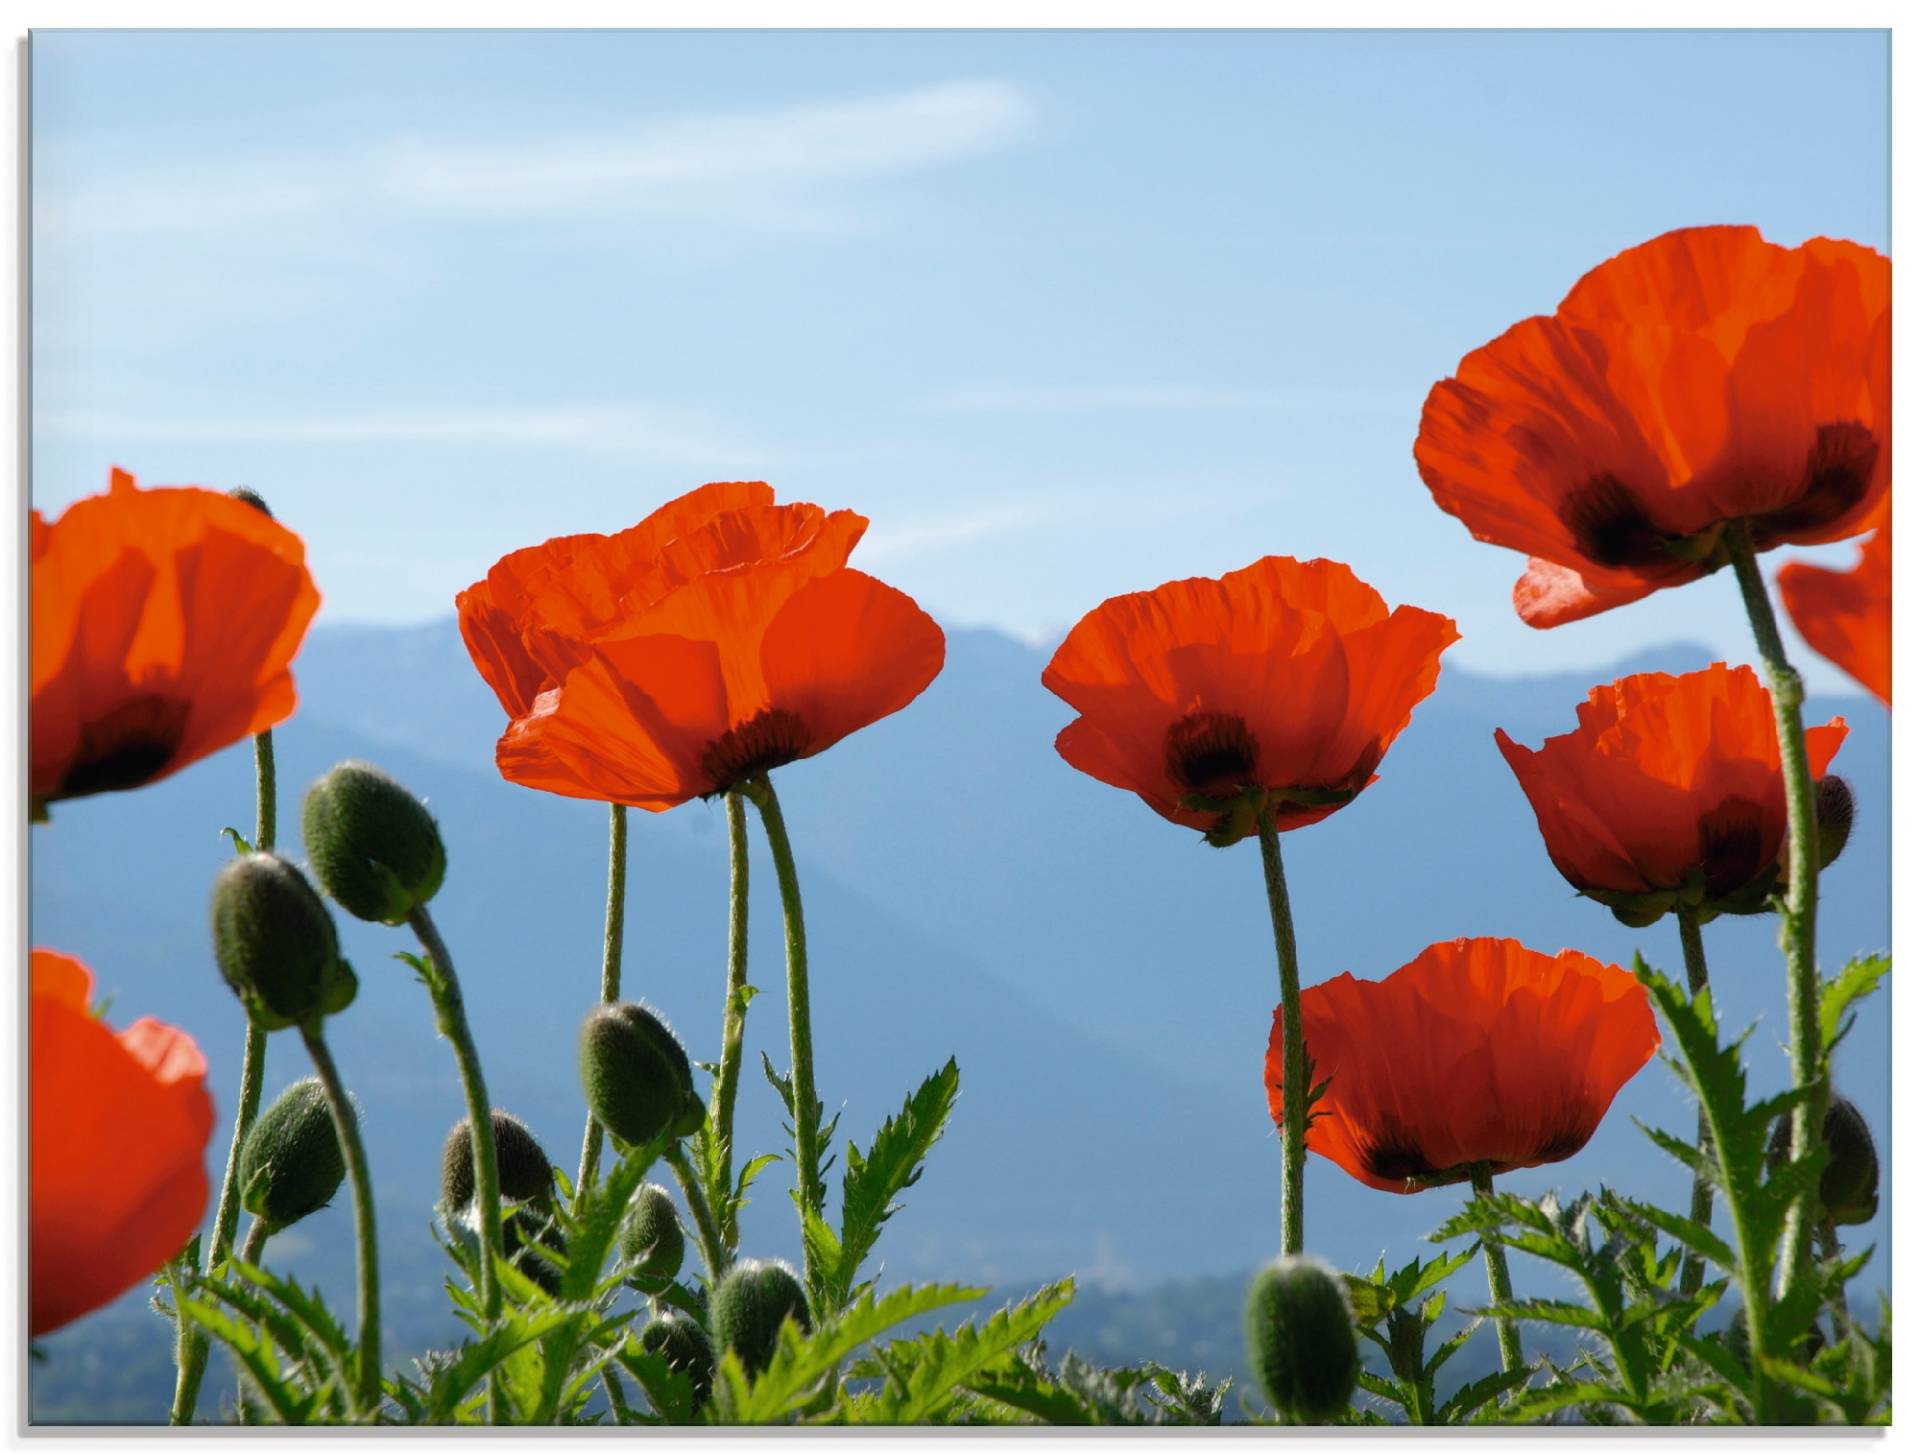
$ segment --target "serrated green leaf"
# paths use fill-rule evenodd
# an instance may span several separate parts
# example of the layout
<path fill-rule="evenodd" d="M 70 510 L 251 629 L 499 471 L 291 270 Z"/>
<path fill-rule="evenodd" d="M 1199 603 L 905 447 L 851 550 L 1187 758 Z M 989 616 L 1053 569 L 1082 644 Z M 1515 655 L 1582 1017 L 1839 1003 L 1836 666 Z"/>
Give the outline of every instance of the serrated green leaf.
<path fill-rule="evenodd" d="M 1513 1389 L 1524 1385 L 1532 1377 L 1533 1369 L 1523 1367 L 1510 1370 L 1501 1370 L 1469 1383 L 1458 1390 L 1436 1411 L 1435 1422 L 1442 1424 L 1456 1424 L 1466 1421 L 1486 1404 Z"/>
<path fill-rule="evenodd" d="M 1891 969 L 1891 955 L 1876 954 L 1856 957 L 1836 975 L 1823 981 L 1820 989 L 1818 1010 L 1823 1047 L 1829 1054 L 1842 1035 L 1851 1008 L 1875 992 Z"/>
<path fill-rule="evenodd" d="M 1623 1197 L 1621 1201 L 1635 1215 L 1667 1234 L 1687 1249 L 1698 1254 L 1714 1265 L 1737 1275 L 1739 1271 L 1738 1260 L 1733 1250 L 1711 1230 L 1710 1226 L 1665 1210 L 1653 1204 Z"/>

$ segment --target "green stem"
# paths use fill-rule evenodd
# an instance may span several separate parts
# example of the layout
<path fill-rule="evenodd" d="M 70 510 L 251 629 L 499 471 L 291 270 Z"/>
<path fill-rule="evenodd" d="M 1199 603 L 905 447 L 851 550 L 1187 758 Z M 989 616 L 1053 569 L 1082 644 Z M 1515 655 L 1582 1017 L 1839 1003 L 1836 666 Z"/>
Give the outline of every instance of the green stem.
<path fill-rule="evenodd" d="M 606 1365 L 602 1371 L 602 1380 L 608 1396 L 609 1404 L 617 1426 L 628 1423 L 629 1409 L 622 1387 L 621 1381 L 611 1365 Z"/>
<path fill-rule="evenodd" d="M 1709 987 L 1709 977 L 1697 908 L 1681 903 L 1675 910 L 1691 994 L 1696 998 Z M 1696 1172 L 1691 1193 L 1690 1219 L 1699 1226 L 1710 1227 L 1714 1202 L 1712 1182 L 1703 1170 Z M 1697 1254 L 1689 1254 L 1684 1262 L 1679 1285 L 1681 1294 L 1690 1296 L 1698 1291 L 1704 1279 L 1704 1259 Z M 1706 1110 L 1702 1106 L 1697 1115 L 1696 1144 L 1703 1158 L 1712 1155 L 1712 1133 Z"/>
<path fill-rule="evenodd" d="M 731 1202 L 732 1178 L 732 1139 L 735 1108 L 742 1063 L 747 1002 L 749 860 L 745 806 L 738 791 L 729 791 L 725 798 L 729 830 L 730 876 L 728 964 L 721 1057 L 712 1095 L 709 1130 L 716 1173 L 715 1193 L 728 1199 L 719 1220 L 724 1247 L 731 1249 L 738 1245 L 738 1214 Z"/>
<path fill-rule="evenodd" d="M 240 1088 L 227 1161 L 216 1206 L 216 1215 L 206 1254 L 206 1271 L 212 1274 L 230 1250 L 240 1211 L 239 1167 L 242 1150 L 262 1101 L 267 1036 L 249 1017 L 245 1032 Z M 176 1341 L 177 1379 L 170 1421 L 178 1426 L 192 1423 L 210 1349 L 206 1335 L 181 1320 Z M 277 792 L 271 729 L 255 736 L 256 796 L 255 849 L 271 851 L 276 838 Z"/>
<path fill-rule="evenodd" d="M 1845 1342 L 1851 1335 L 1851 1319 L 1844 1285 L 1835 1288 L 1829 1296 L 1828 1305 L 1829 1316 L 1833 1320 L 1836 1341 Z M 1842 1250 L 1835 1223 L 1831 1219 L 1823 1218 L 1816 1232 L 1817 1244 L 1821 1258 L 1827 1262 L 1840 1257 Z"/>
<path fill-rule="evenodd" d="M 377 1241 L 372 1184 L 357 1116 L 340 1079 L 317 1018 L 299 1029 L 327 1100 L 337 1136 L 346 1158 L 355 1215 L 358 1282 L 358 1332 L 360 1354 L 354 1402 L 363 1416 L 375 1413 L 381 1400 L 380 1293 Z"/>
<path fill-rule="evenodd" d="M 275 1229 L 263 1218 L 256 1216 L 251 1224 L 238 1256 L 239 1260 L 258 1267 L 266 1242 Z M 236 1397 L 236 1419 L 239 1424 L 251 1424 L 248 1401 L 243 1397 Z M 245 1382 L 243 1378 L 240 1391 L 244 1392 Z"/>
<path fill-rule="evenodd" d="M 806 938 L 801 897 L 790 842 L 779 803 L 770 780 L 761 776 L 741 785 L 741 790 L 753 801 L 762 818 L 780 888 L 786 930 L 788 1007 L 792 1064 L 790 1084 L 795 1138 L 797 1190 L 803 1230 L 808 1212 L 818 1216 L 824 1204 L 824 1189 L 820 1166 L 819 1127 L 822 1108 L 815 1092 Z M 816 1284 L 810 1243 L 803 1237 L 806 1283 L 810 1289 Z"/>
<path fill-rule="evenodd" d="M 681 1144 L 676 1141 L 663 1155 L 680 1185 L 695 1223 L 696 1236 L 706 1265 L 709 1288 L 715 1288 L 730 1265 L 730 1258 L 700 1181 Z"/>
<path fill-rule="evenodd" d="M 615 803 L 610 805 L 610 825 L 607 896 L 606 902 L 601 985 L 601 1003 L 613 1003 L 619 999 L 623 948 L 627 866 L 627 805 Z M 602 1144 L 602 1126 L 589 1114 L 586 1125 L 575 1193 L 576 1208 L 597 1176 Z"/>
<path fill-rule="evenodd" d="M 1489 1292 L 1496 1305 L 1510 1304 L 1513 1299 L 1510 1275 L 1503 1247 L 1489 1237 L 1482 1237 L 1482 1250 L 1487 1272 Z M 1525 1366 L 1518 1326 L 1510 1319 L 1496 1317 L 1496 1327 L 1503 1371 L 1512 1372 Z M 1476 1196 L 1490 1199 L 1493 1194 L 1491 1169 L 1485 1164 L 1476 1164 L 1471 1174 L 1471 1183 Z"/>
<path fill-rule="evenodd" d="M 1770 599 L 1756 560 L 1749 530 L 1743 520 L 1731 526 L 1724 537 L 1770 685 L 1788 809 L 1788 888 L 1781 910 L 1780 940 L 1787 967 L 1788 1041 L 1793 1083 L 1810 1093 L 1793 1108 L 1791 1151 L 1795 1160 L 1810 1153 L 1817 1143 L 1827 1108 L 1828 1086 L 1818 1019 L 1818 980 L 1815 954 L 1818 854 L 1815 796 L 1801 711 L 1805 691 L 1800 676 L 1787 659 Z M 1812 1234 L 1816 1217 L 1817 1185 L 1810 1183 L 1789 1209 L 1778 1276 L 1780 1293 L 1811 1267 Z"/>
<path fill-rule="evenodd" d="M 479 1258 L 480 1290 L 485 1316 L 491 1321 L 500 1315 L 502 1296 L 494 1260 L 503 1250 L 499 1188 L 491 1109 L 480 1061 L 465 1014 L 463 999 L 452 959 L 424 903 L 411 910 L 407 921 L 429 956 L 433 970 L 430 986 L 438 1027 L 454 1048 L 468 1110 L 474 1177 L 474 1194 L 482 1253 Z"/>
<path fill-rule="evenodd" d="M 1279 841 L 1270 810 L 1263 807 L 1259 814 L 1259 837 L 1279 970 L 1284 1063 L 1283 1116 L 1282 1251 L 1290 1255 L 1302 1251 L 1304 1228 L 1304 1173 L 1309 1071 L 1302 1023 L 1297 949 Z"/>

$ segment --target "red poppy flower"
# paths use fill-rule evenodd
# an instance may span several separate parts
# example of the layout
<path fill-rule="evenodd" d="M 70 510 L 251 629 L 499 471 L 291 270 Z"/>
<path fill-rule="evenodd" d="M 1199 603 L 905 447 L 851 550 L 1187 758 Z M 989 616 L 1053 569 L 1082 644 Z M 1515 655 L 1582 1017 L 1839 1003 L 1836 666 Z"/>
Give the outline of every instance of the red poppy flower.
<path fill-rule="evenodd" d="M 39 948 L 31 954 L 30 1335 L 38 1337 L 94 1310 L 154 1273 L 185 1244 L 199 1223 L 209 1195 L 204 1155 L 215 1120 L 206 1086 L 207 1063 L 191 1036 L 149 1017 L 116 1034 L 89 1011 L 93 975 L 77 960 Z"/>
<path fill-rule="evenodd" d="M 1863 543 L 1855 568 L 1844 573 L 1797 561 L 1781 569 L 1778 579 L 1782 599 L 1800 634 L 1810 646 L 1850 674 L 1883 702 L 1891 706 L 1892 678 L 1892 605 L 1890 524 L 1884 524 Z"/>
<path fill-rule="evenodd" d="M 49 526 L 35 511 L 31 519 L 32 677 L 30 795 L 35 805 L 149 783 L 285 719 L 296 705 L 289 666 L 319 603 L 299 538 L 252 504 L 200 488 L 137 489 L 132 476 L 116 468 L 108 492 L 77 501 Z"/>
<path fill-rule="evenodd" d="M 502 776 L 533 788 L 660 811 L 816 753 L 914 700 L 944 664 L 944 635 L 907 596 L 843 564 L 867 522 L 849 510 L 828 514 L 815 505 L 774 506 L 765 485 L 706 485 L 618 536 L 576 538 L 512 555 L 459 600 L 469 650 L 513 718 L 495 755 Z M 567 559 L 590 563 L 570 574 Z"/>
<path fill-rule="evenodd" d="M 1695 673 L 1632 675 L 1593 690 L 1578 710 L 1579 728 L 1528 750 L 1497 728 L 1497 743 L 1531 802 L 1553 863 L 1577 890 L 1621 909 L 1662 912 L 1683 894 L 1702 904 L 1724 906 L 1770 890 L 1778 877 L 1787 828 L 1785 793 L 1770 698 L 1751 668 L 1720 663 Z M 1811 772 L 1821 777 L 1847 734 L 1844 718 L 1806 730 Z"/>
<path fill-rule="evenodd" d="M 1700 577 L 1727 560 L 1720 534 L 1730 522 L 1745 521 L 1756 548 L 1834 541 L 1861 532 L 1887 491 L 1891 459 L 1890 264 L 1884 256 L 1852 243 L 1817 239 L 1790 250 L 1767 242 L 1750 226 L 1677 230 L 1620 254 L 1583 277 L 1551 317 L 1531 317 L 1472 354 L 1427 396 L 1415 452 L 1420 474 L 1439 506 L 1462 520 L 1476 537 L 1532 556 L 1514 594 L 1519 615 L 1536 627 L 1559 625 Z"/>
<path fill-rule="evenodd" d="M 1329 1082 L 1310 1119 L 1306 1146 L 1374 1188 L 1402 1193 L 1466 1179 L 1481 1164 L 1494 1173 L 1563 1160 L 1586 1145 L 1621 1087 L 1653 1056 L 1660 1039 L 1646 994 L 1630 973 L 1570 949 L 1549 957 L 1509 939 L 1464 938 L 1434 944 L 1381 981 L 1360 981 L 1346 974 L 1301 992 L 1304 1037 L 1314 1079 Z M 1277 1010 L 1265 1067 L 1270 1113 L 1282 1125 L 1284 1041 Z"/>
<path fill-rule="evenodd" d="M 1373 781 L 1377 763 L 1437 681 L 1440 654 L 1459 637 L 1452 620 L 1408 605 L 1392 610 L 1343 563 L 1268 557 L 1219 579 L 1195 578 L 1109 599 L 1080 620 L 1055 653 L 1041 681 L 1082 714 L 1059 734 L 1055 747 L 1070 764 L 1103 782 L 1133 791 L 1165 819 L 1200 830 L 1223 846 L 1253 830 L 1252 820 L 1227 801 L 1263 789 L 1277 829 L 1299 828 L 1326 818 Z"/>

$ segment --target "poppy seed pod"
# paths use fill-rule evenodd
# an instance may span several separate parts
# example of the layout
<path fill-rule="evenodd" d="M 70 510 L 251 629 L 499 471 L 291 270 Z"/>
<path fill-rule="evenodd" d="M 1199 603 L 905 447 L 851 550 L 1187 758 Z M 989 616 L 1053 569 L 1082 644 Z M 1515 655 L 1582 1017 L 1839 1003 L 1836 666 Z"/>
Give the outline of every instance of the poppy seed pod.
<path fill-rule="evenodd" d="M 550 1193 L 552 1172 L 550 1160 L 526 1126 L 517 1118 L 496 1108 L 491 1113 L 500 1197 L 510 1201 L 544 1201 Z M 475 1186 L 470 1118 L 463 1117 L 448 1134 L 442 1157 L 442 1201 L 449 1211 L 457 1211 L 473 1199 Z"/>
<path fill-rule="evenodd" d="M 1879 1162 L 1872 1134 L 1860 1110 L 1850 1101 L 1837 1095 L 1831 1098 L 1824 1121 L 1823 1135 L 1829 1158 L 1820 1180 L 1820 1198 L 1826 1217 L 1836 1225 L 1858 1225 L 1870 1221 L 1878 1211 Z M 1776 1124 L 1769 1150 L 1769 1160 L 1775 1167 L 1785 1160 L 1791 1147 L 1791 1115 L 1783 1115 Z"/>
<path fill-rule="evenodd" d="M 212 902 L 212 928 L 217 962 L 223 976 L 261 1029 L 274 1030 L 339 1011 L 352 1001 L 358 984 L 350 967 L 339 956 L 336 932 L 325 904 L 297 868 L 273 853 L 255 852 L 231 860 L 216 877 Z"/>
<path fill-rule="evenodd" d="M 645 1006 L 631 1001 L 597 1006 L 584 1021 L 581 1042 L 581 1072 L 587 1102 L 596 1120 L 620 1140 L 631 1145 L 643 1144 L 666 1131 L 681 1137 L 700 1127 L 706 1109 L 693 1093 L 692 1068 L 686 1052 L 669 1027 Z"/>
<path fill-rule="evenodd" d="M 684 1260 L 685 1238 L 671 1195 L 664 1187 L 651 1183 L 643 1185 L 629 1209 L 621 1229 L 621 1251 L 630 1264 L 628 1282 L 637 1290 L 650 1295 L 662 1292 L 678 1272 Z"/>
<path fill-rule="evenodd" d="M 1302 1423 L 1325 1423 L 1346 1408 L 1356 1386 L 1360 1364 L 1350 1305 L 1338 1274 L 1318 1259 L 1298 1255 L 1279 1258 L 1255 1274 L 1245 1315 L 1249 1359 L 1264 1393 L 1277 1410 Z"/>
<path fill-rule="evenodd" d="M 328 1101 L 318 1079 L 310 1077 L 292 1083 L 256 1118 L 243 1145 L 238 1172 L 244 1208 L 276 1229 L 286 1227 L 327 1206 L 345 1178 L 346 1167 Z"/>
<path fill-rule="evenodd" d="M 1823 871 L 1841 855 L 1849 839 L 1855 816 L 1855 800 L 1849 784 L 1838 775 L 1826 775 L 1815 783 L 1815 811 L 1819 849 L 1819 866 Z"/>
<path fill-rule="evenodd" d="M 767 1368 L 777 1350 L 780 1325 L 791 1319 L 803 1334 L 811 1330 L 806 1295 L 792 1268 L 786 1262 L 742 1259 L 723 1277 L 713 1295 L 711 1310 L 712 1325 L 722 1348 L 733 1350 L 750 1376 Z"/>
<path fill-rule="evenodd" d="M 395 779 L 364 763 L 348 762 L 336 766 L 310 786 L 303 803 L 302 824 L 305 847 L 314 873 L 326 893 L 356 918 L 397 925 L 434 896 L 445 877 L 446 855 L 437 824 L 424 805 Z"/>
<path fill-rule="evenodd" d="M 714 1372 L 714 1355 L 707 1333 L 697 1322 L 677 1312 L 668 1312 L 656 1317 L 641 1330 L 638 1340 L 643 1351 L 663 1357 L 670 1368 L 688 1378 L 693 1390 L 693 1406 L 697 1409 L 709 1396 Z"/>

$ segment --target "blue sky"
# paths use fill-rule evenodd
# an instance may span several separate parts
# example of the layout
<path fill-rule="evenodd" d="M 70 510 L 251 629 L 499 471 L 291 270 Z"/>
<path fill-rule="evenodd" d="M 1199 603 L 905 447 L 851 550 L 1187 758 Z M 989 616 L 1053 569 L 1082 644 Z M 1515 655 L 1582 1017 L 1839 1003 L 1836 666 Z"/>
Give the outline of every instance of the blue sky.
<path fill-rule="evenodd" d="M 103 487 L 112 462 L 153 483 L 251 484 L 307 539 L 326 620 L 424 621 L 506 550 L 563 532 L 623 527 L 691 483 L 744 475 L 874 520 L 855 561 L 903 587 L 944 620 L 1049 636 L 1107 595 L 1278 553 L 1344 558 L 1388 597 L 1451 613 L 1465 636 L 1449 660 L 1495 672 L 1605 664 L 1650 642 L 1686 637 L 1750 658 L 1732 581 L 1717 580 L 1549 633 L 1524 628 L 1508 605 L 1519 557 L 1475 542 L 1429 502 L 1409 455 L 1424 392 L 1473 346 L 1556 301 L 1584 270 L 1621 248 L 1680 224 L 1744 220 L 1787 244 L 1820 232 L 1888 246 L 1888 49 L 1883 33 L 124 33 L 38 32 L 33 41 L 34 501 L 46 510 Z M 1818 686 L 1851 685 L 1809 660 Z"/>

